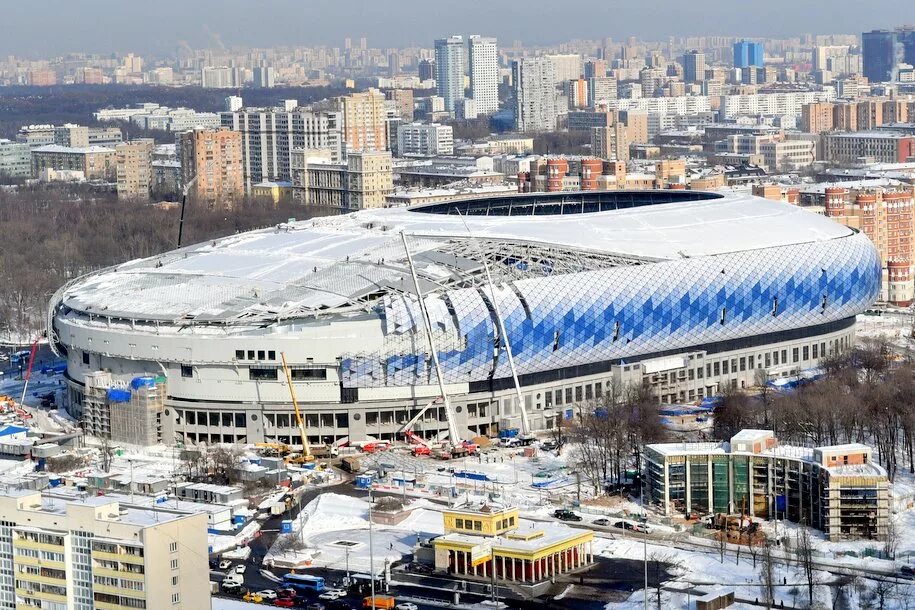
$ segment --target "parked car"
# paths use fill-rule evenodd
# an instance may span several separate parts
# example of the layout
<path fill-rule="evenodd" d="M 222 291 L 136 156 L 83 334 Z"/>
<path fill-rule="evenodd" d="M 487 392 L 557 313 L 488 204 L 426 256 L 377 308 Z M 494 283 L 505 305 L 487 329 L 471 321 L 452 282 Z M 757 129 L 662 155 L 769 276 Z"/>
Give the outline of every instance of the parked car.
<path fill-rule="evenodd" d="M 277 591 L 279 597 L 282 598 L 296 599 L 298 595 L 296 590 L 291 588 L 284 588 Z"/>
<path fill-rule="evenodd" d="M 232 580 L 226 580 L 221 583 L 222 590 L 230 593 L 239 591 L 242 585 L 236 581 Z"/>
<path fill-rule="evenodd" d="M 290 608 L 295 608 L 295 602 L 292 598 L 284 597 L 279 597 L 273 601 L 273 605 L 277 607 Z"/>
<path fill-rule="evenodd" d="M 633 531 L 648 534 L 651 530 L 647 524 L 643 523 L 637 523 L 632 526 Z"/>
<path fill-rule="evenodd" d="M 903 578 L 910 579 L 915 579 L 915 568 L 908 565 L 904 565 L 899 568 L 898 575 Z"/>
<path fill-rule="evenodd" d="M 625 521 L 618 521 L 613 524 L 613 527 L 621 529 L 630 530 L 634 529 L 632 523 Z"/>
<path fill-rule="evenodd" d="M 418 610 L 418 606 L 416 604 L 409 602 L 403 602 L 395 605 L 395 610 Z"/>
<path fill-rule="evenodd" d="M 277 592 L 267 589 L 269 590 L 262 590 L 257 592 L 263 599 L 268 600 L 274 600 L 278 598 Z"/>
<path fill-rule="evenodd" d="M 242 599 L 246 602 L 255 603 L 263 603 L 263 598 L 256 593 L 249 592 L 244 595 Z"/>
<path fill-rule="evenodd" d="M 226 570 L 230 568 L 232 564 L 231 560 L 223 559 L 218 564 L 218 568 L 221 570 Z"/>
<path fill-rule="evenodd" d="M 246 570 L 247 566 L 244 564 L 240 564 L 235 567 L 235 573 L 240 574 L 244 574 Z"/>
<path fill-rule="evenodd" d="M 597 526 L 605 527 L 610 525 L 610 521 L 608 519 L 604 518 L 599 518 L 595 520 L 594 519 L 593 524 Z"/>
<path fill-rule="evenodd" d="M 570 510 L 566 509 L 559 509 L 553 512 L 553 517 L 565 521 L 573 521 L 577 522 L 582 521 L 581 517 Z"/>
<path fill-rule="evenodd" d="M 317 602 L 313 602 L 315 603 L 311 603 L 306 606 L 306 610 L 325 610 L 325 605 Z"/>
<path fill-rule="evenodd" d="M 540 448 L 543 451 L 555 451 L 559 446 L 557 442 L 553 440 L 548 440 L 541 443 Z"/>
<path fill-rule="evenodd" d="M 346 596 L 346 591 L 338 589 L 328 589 L 319 595 L 318 599 L 330 601 L 339 599 Z"/>

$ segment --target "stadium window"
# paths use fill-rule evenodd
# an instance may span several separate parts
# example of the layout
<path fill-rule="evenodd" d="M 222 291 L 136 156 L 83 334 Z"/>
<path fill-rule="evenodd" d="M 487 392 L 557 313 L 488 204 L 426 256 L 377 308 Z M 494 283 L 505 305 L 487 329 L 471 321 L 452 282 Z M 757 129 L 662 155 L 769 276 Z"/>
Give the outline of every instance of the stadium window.
<path fill-rule="evenodd" d="M 714 377 L 720 376 L 721 372 L 720 371 L 720 363 L 716 361 L 713 365 Z"/>
<path fill-rule="evenodd" d="M 559 347 L 560 343 L 560 332 L 561 331 L 557 330 L 554 332 L 553 345 L 553 351 L 557 351 Z"/>
<path fill-rule="evenodd" d="M 747 357 L 748 361 L 748 368 L 752 370 L 755 366 L 755 356 L 751 355 Z"/>
<path fill-rule="evenodd" d="M 772 316 L 777 316 L 779 311 L 779 302 L 778 297 L 774 297 L 773 301 Z"/>
<path fill-rule="evenodd" d="M 266 359 L 266 352 L 263 350 L 258 350 L 257 353 L 257 360 L 262 361 Z"/>
<path fill-rule="evenodd" d="M 191 425 L 196 425 L 196 412 L 192 411 L 188 411 L 185 416 L 186 424 Z"/>
<path fill-rule="evenodd" d="M 474 531 L 482 531 L 482 521 L 476 520 L 473 521 Z"/>
<path fill-rule="evenodd" d="M 229 412 L 222 412 L 221 415 L 221 425 L 224 427 L 231 427 L 233 424 L 233 414 Z"/>
<path fill-rule="evenodd" d="M 731 359 L 731 371 L 732 373 L 736 373 L 738 369 L 738 362 L 736 358 Z"/>
<path fill-rule="evenodd" d="M 293 381 L 322 380 L 327 379 L 327 374 L 326 369 L 294 369 L 290 371 Z"/>
<path fill-rule="evenodd" d="M 729 372 L 729 364 L 728 360 L 723 360 L 722 363 L 722 374 L 727 375 Z"/>
<path fill-rule="evenodd" d="M 824 294 L 822 298 L 821 307 L 821 313 L 825 313 L 826 308 L 827 306 L 828 298 L 826 294 Z"/>
<path fill-rule="evenodd" d="M 809 346 L 806 345 L 802 347 L 802 359 L 805 360 L 809 360 Z"/>
<path fill-rule="evenodd" d="M 463 519 L 461 518 L 456 518 L 455 521 L 455 527 L 458 529 L 463 529 L 464 527 Z"/>
<path fill-rule="evenodd" d="M 827 356 L 826 347 L 826 346 L 825 342 L 824 342 L 820 344 L 820 356 L 824 358 Z"/>
<path fill-rule="evenodd" d="M 744 372 L 746 369 L 746 357 L 741 357 L 739 360 L 739 371 Z"/>
<path fill-rule="evenodd" d="M 788 364 L 787 349 L 783 349 L 782 351 L 781 349 L 781 360 L 782 364 Z"/>
<path fill-rule="evenodd" d="M 234 416 L 235 422 L 235 428 L 246 428 L 246 414 L 243 412 L 236 412 Z"/>
<path fill-rule="evenodd" d="M 238 360 L 244 360 L 244 356 L 245 354 L 244 350 L 235 350 L 235 359 Z"/>
<path fill-rule="evenodd" d="M 267 359 L 272 361 L 276 360 L 276 354 L 274 350 L 269 350 L 268 353 L 268 357 Z"/>
<path fill-rule="evenodd" d="M 696 378 L 701 380 L 704 376 L 704 368 L 700 366 L 696 370 Z"/>
<path fill-rule="evenodd" d="M 273 368 L 249 368 L 249 380 L 277 380 L 277 369 Z"/>
<path fill-rule="evenodd" d="M 576 388 L 575 386 L 575 401 L 580 403 L 583 399 L 583 395 L 582 388 L 581 386 L 577 386 Z"/>
<path fill-rule="evenodd" d="M 772 366 L 771 355 L 767 352 L 764 357 L 765 363 L 765 368 L 768 368 Z"/>
<path fill-rule="evenodd" d="M 688 380 L 694 380 L 695 375 L 694 374 L 694 369 L 689 369 L 688 372 Z"/>
<path fill-rule="evenodd" d="M 778 365 L 779 363 L 779 353 L 776 349 L 772 354 L 772 361 L 774 365 Z"/>
<path fill-rule="evenodd" d="M 553 394 L 550 390 L 545 393 L 545 407 L 548 408 L 552 407 L 553 403 Z"/>
<path fill-rule="evenodd" d="M 562 390 L 556 390 L 555 393 L 555 399 L 556 405 L 562 405 L 563 403 L 563 397 Z"/>
<path fill-rule="evenodd" d="M 181 364 L 181 376 L 184 378 L 193 378 L 193 368 L 191 365 Z"/>
<path fill-rule="evenodd" d="M 253 350 L 248 350 L 247 353 L 247 360 L 255 360 L 255 351 Z"/>
<path fill-rule="evenodd" d="M 82 354 L 82 361 L 84 365 L 89 365 L 90 363 L 90 357 L 89 352 L 84 351 Z"/>
<path fill-rule="evenodd" d="M 612 339 L 614 342 L 618 339 L 620 331 L 620 322 L 616 320 L 614 327 L 614 331 Z"/>
<path fill-rule="evenodd" d="M 812 354 L 813 358 L 813 359 L 817 359 L 819 356 L 819 347 L 817 344 L 813 344 Z"/>
<path fill-rule="evenodd" d="M 215 412 L 211 412 L 210 414 L 209 412 L 209 426 L 211 426 L 215 427 L 219 425 L 219 413 Z"/>
<path fill-rule="evenodd" d="M 706 376 L 710 378 L 712 377 L 712 365 L 711 363 L 707 363 L 706 368 Z"/>
<path fill-rule="evenodd" d="M 573 400 L 573 392 L 572 388 L 566 388 L 565 391 L 565 400 L 566 404 L 572 404 Z"/>
<path fill-rule="evenodd" d="M 593 390 L 591 384 L 587 384 L 585 387 L 585 400 L 589 400 L 593 398 Z"/>
<path fill-rule="evenodd" d="M 720 317 L 720 325 L 724 325 L 726 321 L 727 309 L 726 307 L 722 307 Z"/>

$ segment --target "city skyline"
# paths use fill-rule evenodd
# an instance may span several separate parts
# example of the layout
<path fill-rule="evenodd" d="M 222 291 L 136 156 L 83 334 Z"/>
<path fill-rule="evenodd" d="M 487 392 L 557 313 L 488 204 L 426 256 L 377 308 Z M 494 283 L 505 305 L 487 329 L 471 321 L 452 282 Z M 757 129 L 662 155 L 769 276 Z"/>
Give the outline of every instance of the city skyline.
<path fill-rule="evenodd" d="M 861 15 L 850 0 L 838 0 L 827 13 L 817 3 L 803 4 L 775 0 L 749 17 L 745 5 L 712 0 L 686 4 L 663 0 L 650 4 L 609 4 L 586 0 L 579 8 L 588 20 L 569 19 L 564 7 L 537 0 L 526 8 L 521 19 L 514 7 L 471 0 L 457 7 L 445 5 L 427 12 L 417 0 L 395 0 L 384 3 L 359 2 L 358 11 L 349 6 L 323 6 L 319 14 L 303 14 L 301 19 L 290 19 L 301 7 L 287 0 L 273 0 L 261 14 L 261 19 L 247 21 L 242 29 L 234 19 L 245 9 L 239 0 L 216 3 L 205 1 L 188 5 L 166 0 L 152 6 L 133 5 L 128 9 L 109 0 L 93 0 L 93 12 L 85 7 L 52 0 L 40 5 L 7 5 L 5 27 L 0 28 L 0 54 L 31 56 L 77 52 L 98 53 L 136 52 L 170 55 L 180 46 L 203 47 L 315 45 L 341 46 L 345 37 L 367 37 L 372 47 L 424 46 L 446 32 L 485 32 L 507 45 L 516 39 L 528 44 L 550 44 L 570 39 L 639 37 L 648 40 L 663 40 L 671 36 L 727 35 L 753 37 L 782 37 L 833 32 L 854 33 L 871 29 L 893 27 L 899 13 L 909 6 L 901 0 L 874 0 Z M 709 21 L 708 12 L 714 12 L 716 19 Z M 178 10 L 184 18 L 173 19 Z"/>

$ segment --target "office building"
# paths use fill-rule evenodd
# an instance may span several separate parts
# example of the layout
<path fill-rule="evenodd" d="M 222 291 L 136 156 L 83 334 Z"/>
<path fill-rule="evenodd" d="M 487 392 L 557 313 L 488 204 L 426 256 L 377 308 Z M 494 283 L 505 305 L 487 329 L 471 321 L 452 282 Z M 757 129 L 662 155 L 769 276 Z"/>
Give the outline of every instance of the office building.
<path fill-rule="evenodd" d="M 294 200 L 306 205 L 325 207 L 348 211 L 383 207 L 387 196 L 393 191 L 393 166 L 391 153 L 387 151 L 360 151 L 350 152 L 343 163 L 334 161 L 328 151 L 311 151 L 296 148 L 292 157 L 292 193 Z"/>
<path fill-rule="evenodd" d="M 399 125 L 397 129 L 397 150 L 399 156 L 412 155 L 436 156 L 443 155 L 452 155 L 454 151 L 453 142 L 453 130 L 450 125 L 413 123 Z"/>
<path fill-rule="evenodd" d="M 43 495 L 40 491 L 8 489 L 0 497 L 0 577 L 0 608 L 9 609 L 89 610 L 127 608 L 198 610 L 211 607 L 210 597 L 206 514 L 171 510 L 162 505 L 135 506 L 103 496 L 86 496 L 76 501 Z"/>
<path fill-rule="evenodd" d="M 344 148 L 343 127 L 343 112 L 338 109 L 315 110 L 299 107 L 295 100 L 286 100 L 283 106 L 271 108 L 245 108 L 232 112 L 221 112 L 222 126 L 241 133 L 245 190 L 250 193 L 251 185 L 266 181 L 290 181 L 292 176 L 290 167 L 292 151 L 297 148 L 330 150 L 336 163 L 342 161 Z"/>
<path fill-rule="evenodd" d="M 877 30 L 861 33 L 863 73 L 866 78 L 873 83 L 898 80 L 900 64 L 915 65 L 915 29 L 910 26 L 891 30 Z"/>
<path fill-rule="evenodd" d="M 86 180 L 103 180 L 110 181 L 115 178 L 115 150 L 111 148 L 98 146 L 80 147 L 68 147 L 55 144 L 33 148 L 31 152 L 32 176 L 39 177 L 44 170 L 63 171 L 82 171 Z"/>
<path fill-rule="evenodd" d="M 762 519 L 784 519 L 819 529 L 831 541 L 851 539 L 881 539 L 886 537 L 890 515 L 889 483 L 885 469 L 874 462 L 872 448 L 859 443 L 814 448 L 780 445 L 771 430 L 741 430 L 727 442 L 670 443 L 646 445 L 646 474 L 649 502 L 664 514 L 719 514 L 747 516 Z"/>
<path fill-rule="evenodd" d="M 15 178 L 27 178 L 31 176 L 31 149 L 28 144 L 20 142 L 16 142 L 6 139 L 0 139 L 0 177 Z"/>
<path fill-rule="evenodd" d="M 245 193 L 242 147 L 242 134 L 225 128 L 215 130 L 197 129 L 183 133 L 180 137 L 179 150 L 182 172 L 182 185 L 191 185 L 191 191 L 198 200 L 214 204 L 230 205 L 233 200 L 243 197 Z"/>
<path fill-rule="evenodd" d="M 687 83 L 698 83 L 705 80 L 706 61 L 705 53 L 697 50 L 690 50 L 685 53 L 682 58 L 683 68 L 683 81 Z"/>
<path fill-rule="evenodd" d="M 421 82 L 426 81 L 435 80 L 437 77 L 435 61 L 430 59 L 422 59 L 418 65 L 418 77 Z"/>
<path fill-rule="evenodd" d="M 278 365 L 280 353 L 285 351 L 312 443 L 395 437 L 401 413 L 422 407 L 441 393 L 419 321 L 429 314 L 449 398 L 418 423 L 415 431 L 428 439 L 454 427 L 457 439 L 492 433 L 501 422 L 527 414 L 532 430 L 550 429 L 574 405 L 601 395 L 609 384 L 646 384 L 659 403 L 689 402 L 720 393 L 723 386 L 754 387 L 761 368 L 767 376 L 789 378 L 854 345 L 856 318 L 880 293 L 881 261 L 868 236 L 802 208 L 737 192 L 715 193 L 682 190 L 596 191 L 487 196 L 407 208 L 379 208 L 297 222 L 236 235 L 103 270 L 73 281 L 50 302 L 53 346 L 67 361 L 65 409 L 80 419 L 87 375 L 104 369 L 126 384 L 140 373 L 158 371 L 167 386 L 161 436 L 186 442 L 256 442 L 297 437 L 292 405 Z M 484 257 L 510 257 L 517 265 L 493 267 L 507 341 L 494 342 L 500 323 L 480 295 Z M 406 236 L 427 307 L 422 314 L 409 277 L 401 233 Z M 524 402 L 518 405 L 505 350 L 511 348 Z M 122 324 L 109 324 L 106 317 L 117 315 Z M 672 165 L 660 175 L 674 176 Z"/>
<path fill-rule="evenodd" d="M 555 131 L 557 123 L 557 101 L 556 80 L 553 62 L 546 57 L 521 58 L 512 62 L 512 73 L 516 102 L 515 120 L 517 129 L 523 132 Z"/>
<path fill-rule="evenodd" d="M 765 65 L 764 58 L 764 44 L 744 40 L 733 43 L 733 64 L 735 68 L 743 69 L 751 67 L 761 67 Z"/>
<path fill-rule="evenodd" d="M 444 99 L 445 110 L 450 113 L 454 113 L 458 102 L 464 98 L 465 53 L 463 36 L 453 36 L 436 40 L 434 44 L 435 54 L 436 82 L 436 93 Z"/>
<path fill-rule="evenodd" d="M 499 109 L 498 89 L 499 75 L 498 55 L 497 42 L 495 38 L 487 38 L 475 36 L 470 36 L 468 49 L 470 84 L 470 98 L 474 101 L 476 114 L 492 114 Z"/>
<path fill-rule="evenodd" d="M 148 199 L 153 185 L 152 158 L 156 146 L 154 140 L 150 138 L 143 138 L 121 143 L 115 146 L 115 154 L 118 199 Z"/>
<path fill-rule="evenodd" d="M 862 131 L 846 133 L 833 133 L 824 135 L 824 160 L 832 163 L 849 164 L 864 162 L 877 163 L 899 163 L 906 162 L 915 157 L 915 137 L 904 133 L 885 130 L 878 131 Z"/>

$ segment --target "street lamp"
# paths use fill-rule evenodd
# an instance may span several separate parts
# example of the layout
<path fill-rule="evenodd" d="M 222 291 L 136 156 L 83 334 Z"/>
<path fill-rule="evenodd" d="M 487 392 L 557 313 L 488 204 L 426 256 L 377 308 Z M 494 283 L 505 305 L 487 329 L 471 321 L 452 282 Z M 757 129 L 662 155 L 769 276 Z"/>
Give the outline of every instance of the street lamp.
<path fill-rule="evenodd" d="M 368 510 L 369 524 L 369 528 L 370 574 L 371 609 L 376 610 L 375 599 L 375 583 L 374 560 L 373 531 L 372 506 L 373 506 L 372 490 L 370 486 L 369 491 L 369 506 Z"/>
<path fill-rule="evenodd" d="M 180 213 L 178 234 L 177 247 L 181 248 L 183 233 L 183 226 L 185 215 L 187 196 L 190 189 L 197 181 L 197 174 L 191 180 L 186 183 L 182 189 L 182 201 Z"/>

